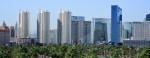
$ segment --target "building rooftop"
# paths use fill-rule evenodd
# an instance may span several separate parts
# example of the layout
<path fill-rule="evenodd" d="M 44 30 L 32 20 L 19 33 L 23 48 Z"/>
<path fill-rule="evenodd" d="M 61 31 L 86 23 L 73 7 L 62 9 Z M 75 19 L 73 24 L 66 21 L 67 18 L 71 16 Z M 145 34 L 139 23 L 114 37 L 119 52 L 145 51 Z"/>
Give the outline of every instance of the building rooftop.
<path fill-rule="evenodd" d="M 7 26 L 3 27 L 5 26 L 0 26 L 0 30 L 8 30 L 9 28 Z"/>

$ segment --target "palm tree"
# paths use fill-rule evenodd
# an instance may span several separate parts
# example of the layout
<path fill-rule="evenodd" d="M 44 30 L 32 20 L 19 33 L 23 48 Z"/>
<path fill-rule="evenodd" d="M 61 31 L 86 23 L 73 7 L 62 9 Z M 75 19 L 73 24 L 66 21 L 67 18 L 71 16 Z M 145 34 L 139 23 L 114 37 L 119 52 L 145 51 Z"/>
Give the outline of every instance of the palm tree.
<path fill-rule="evenodd" d="M 150 48 L 141 48 L 139 52 L 139 55 L 136 57 L 141 58 L 150 58 Z"/>
<path fill-rule="evenodd" d="M 135 58 L 137 55 L 137 51 L 135 47 L 130 46 L 129 49 L 129 54 L 130 56 L 128 57 Z"/>
<path fill-rule="evenodd" d="M 28 55 L 30 58 L 34 58 L 38 57 L 38 47 L 37 47 L 33 45 L 28 49 Z"/>
<path fill-rule="evenodd" d="M 109 58 L 120 58 L 119 55 L 119 51 L 117 46 L 112 46 L 111 48 L 110 46 L 109 53 Z"/>

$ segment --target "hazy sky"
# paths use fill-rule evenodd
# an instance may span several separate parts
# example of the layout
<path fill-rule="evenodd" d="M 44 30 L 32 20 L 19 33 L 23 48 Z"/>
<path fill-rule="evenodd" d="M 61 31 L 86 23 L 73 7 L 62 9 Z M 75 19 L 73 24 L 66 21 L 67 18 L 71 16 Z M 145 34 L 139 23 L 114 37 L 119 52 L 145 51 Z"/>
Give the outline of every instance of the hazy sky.
<path fill-rule="evenodd" d="M 85 16 L 85 20 L 91 20 L 93 18 L 110 18 L 111 16 L 111 5 L 119 5 L 122 9 L 123 17 L 123 21 L 140 21 L 144 20 L 146 14 L 150 13 L 150 0 L 0 0 L 0 23 L 1 25 L 4 19 L 6 23 L 6 24 L 10 26 L 14 26 L 17 20 L 17 14 L 19 10 L 28 10 L 30 13 L 30 15 L 31 33 L 35 33 L 36 32 L 36 28 L 37 12 L 40 10 L 49 10 L 51 13 L 50 25 L 51 29 L 56 29 L 57 25 L 57 13 L 60 9 L 67 10 L 71 11 L 73 16 Z"/>

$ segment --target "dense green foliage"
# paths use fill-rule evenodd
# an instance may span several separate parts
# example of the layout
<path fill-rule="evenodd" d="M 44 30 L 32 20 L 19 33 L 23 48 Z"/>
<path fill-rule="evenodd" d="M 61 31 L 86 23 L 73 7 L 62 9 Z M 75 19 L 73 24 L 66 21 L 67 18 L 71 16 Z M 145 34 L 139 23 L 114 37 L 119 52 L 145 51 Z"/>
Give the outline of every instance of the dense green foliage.
<path fill-rule="evenodd" d="M 1 45 L 0 48 L 0 58 L 35 58 L 39 57 L 44 58 L 46 55 L 46 57 L 59 58 L 96 58 L 100 57 L 113 58 L 122 58 L 120 57 L 125 58 L 150 58 L 150 48 L 143 47 L 143 48 L 128 47 L 116 45 L 81 45 L 83 44 L 77 45 L 70 45 L 64 44 L 60 45 L 54 44 L 48 44 L 50 45 L 38 46 L 32 45 L 28 46 L 24 45 L 19 46 L 15 45 L 17 46 L 5 46 Z"/>

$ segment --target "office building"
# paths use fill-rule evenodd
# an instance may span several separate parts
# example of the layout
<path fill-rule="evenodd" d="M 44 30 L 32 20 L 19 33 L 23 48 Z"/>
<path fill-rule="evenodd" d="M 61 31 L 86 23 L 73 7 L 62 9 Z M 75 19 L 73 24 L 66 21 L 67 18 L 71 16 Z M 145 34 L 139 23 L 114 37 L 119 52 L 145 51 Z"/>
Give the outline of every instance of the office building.
<path fill-rule="evenodd" d="M 17 31 L 18 33 L 17 28 L 18 30 L 17 26 L 17 22 L 16 21 L 15 28 L 15 38 L 17 38 Z"/>
<path fill-rule="evenodd" d="M 111 42 L 114 43 L 119 43 L 120 41 L 121 35 L 122 37 L 122 31 L 121 33 L 122 29 L 122 10 L 119 6 L 115 5 L 112 5 L 111 8 Z"/>
<path fill-rule="evenodd" d="M 57 40 L 58 42 L 57 37 L 57 29 L 52 29 L 54 30 L 50 30 L 50 35 L 51 43 L 56 44 L 58 43 Z"/>
<path fill-rule="evenodd" d="M 39 41 L 39 43 L 49 44 L 50 42 L 50 36 L 49 38 L 50 34 L 49 36 L 50 24 L 50 12 L 46 10 L 47 11 L 39 11 L 37 15 L 37 38 Z"/>
<path fill-rule="evenodd" d="M 132 29 L 131 27 L 131 35 L 129 35 L 129 39 L 127 39 L 123 40 L 123 44 L 126 46 L 140 47 L 150 47 L 150 22 L 149 21 L 146 21 L 142 22 L 132 22 L 131 25 Z M 128 27 L 129 27 L 129 26 L 128 25 Z M 127 30 L 127 29 L 126 28 L 126 30 Z"/>
<path fill-rule="evenodd" d="M 110 34 L 111 30 L 111 22 L 110 21 L 112 20 L 105 18 L 93 18 L 92 21 L 91 36 L 91 39 L 93 43 L 98 43 L 109 42 L 111 37 L 111 32 Z"/>
<path fill-rule="evenodd" d="M 58 13 L 57 20 L 57 40 L 58 44 L 61 44 L 62 32 L 62 11 L 61 9 Z"/>
<path fill-rule="evenodd" d="M 84 25 L 82 26 L 84 26 L 83 30 L 84 28 L 83 36 L 83 40 L 82 40 L 84 44 L 92 44 L 91 39 L 91 21 L 84 21 Z"/>
<path fill-rule="evenodd" d="M 128 46 L 131 47 L 129 46 L 136 47 L 150 47 L 150 40 L 124 40 L 123 42 L 124 46 Z"/>
<path fill-rule="evenodd" d="M 15 37 L 15 30 L 14 26 L 10 26 L 10 31 L 11 37 Z"/>
<path fill-rule="evenodd" d="M 72 44 L 78 44 L 83 43 L 84 35 L 84 19 L 86 19 L 82 16 L 72 16 L 71 27 L 71 34 Z"/>
<path fill-rule="evenodd" d="M 146 21 L 150 21 L 150 14 L 147 14 L 146 17 Z"/>
<path fill-rule="evenodd" d="M 19 11 L 18 16 L 17 29 L 17 41 L 19 41 L 20 38 L 24 38 L 29 37 L 30 27 L 30 16 L 28 11 Z M 19 43 L 20 42 L 18 42 L 18 43 Z"/>
<path fill-rule="evenodd" d="M 150 40 L 150 22 L 148 21 L 144 21 L 146 22 L 134 22 L 131 24 L 132 28 L 132 36 L 131 40 Z"/>
<path fill-rule="evenodd" d="M 60 10 L 58 14 L 58 16 L 57 20 L 58 26 L 57 25 L 58 29 L 58 41 L 60 45 L 60 43 L 63 44 L 64 43 L 71 44 L 71 12 L 69 11 L 64 11 Z"/>
<path fill-rule="evenodd" d="M 122 22 L 122 39 L 121 37 L 120 41 L 122 44 L 123 40 L 130 40 L 132 36 L 131 25 L 132 22 Z"/>
<path fill-rule="evenodd" d="M 15 38 L 16 40 L 15 35 L 15 27 L 14 26 L 10 26 L 10 41 L 12 42 L 16 42 L 16 41 Z"/>
<path fill-rule="evenodd" d="M 9 44 L 10 38 L 10 31 L 8 26 L 6 26 L 5 22 L 3 22 L 3 26 L 0 26 L 0 44 L 2 45 Z"/>

